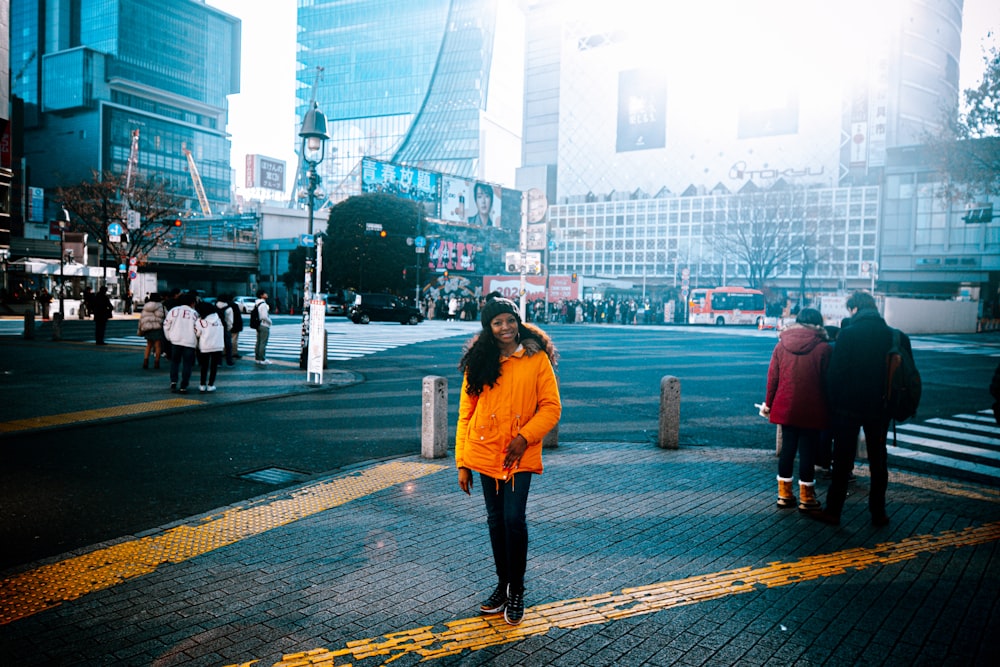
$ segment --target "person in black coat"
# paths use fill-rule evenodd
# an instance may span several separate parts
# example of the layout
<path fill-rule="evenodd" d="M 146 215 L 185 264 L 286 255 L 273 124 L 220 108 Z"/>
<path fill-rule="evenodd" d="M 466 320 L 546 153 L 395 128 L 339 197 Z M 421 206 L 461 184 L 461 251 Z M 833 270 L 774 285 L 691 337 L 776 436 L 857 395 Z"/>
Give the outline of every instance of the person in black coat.
<path fill-rule="evenodd" d="M 106 345 L 104 339 L 107 325 L 107 321 L 113 317 L 113 305 L 107 293 L 107 287 L 102 285 L 92 300 L 93 308 L 92 312 L 95 320 L 95 336 L 97 345 Z"/>
<path fill-rule="evenodd" d="M 869 509 L 873 526 L 888 526 L 889 518 L 886 512 L 886 495 L 888 479 L 886 440 L 890 420 L 885 404 L 887 354 L 892 344 L 892 330 L 878 313 L 876 302 L 870 294 L 856 291 L 845 304 L 851 313 L 850 325 L 840 331 L 834 346 L 827 376 L 827 389 L 833 418 L 834 446 L 832 479 L 825 509 L 810 516 L 831 525 L 838 525 L 847 493 L 848 480 L 853 469 L 859 432 L 864 429 L 870 469 Z M 910 339 L 902 333 L 901 344 L 905 350 L 910 351 Z"/>

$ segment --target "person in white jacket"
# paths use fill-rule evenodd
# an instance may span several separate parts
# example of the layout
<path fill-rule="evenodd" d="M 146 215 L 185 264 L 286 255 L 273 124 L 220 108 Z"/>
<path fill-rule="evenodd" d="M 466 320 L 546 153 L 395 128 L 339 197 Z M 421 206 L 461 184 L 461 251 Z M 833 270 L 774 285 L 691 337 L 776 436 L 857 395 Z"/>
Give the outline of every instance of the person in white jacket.
<path fill-rule="evenodd" d="M 203 302 L 199 302 L 196 306 L 199 318 L 195 323 L 195 330 L 197 338 L 197 355 L 200 368 L 200 377 L 199 392 L 214 392 L 216 388 L 215 383 L 217 371 L 221 361 L 222 353 L 225 347 L 226 331 L 218 310 L 215 305 Z"/>
<path fill-rule="evenodd" d="M 197 337 L 195 325 L 199 315 L 193 306 L 197 300 L 196 294 L 187 291 L 179 296 L 175 306 L 169 310 L 163 326 L 165 335 L 172 345 L 170 373 L 170 392 L 187 393 L 197 348 Z"/>

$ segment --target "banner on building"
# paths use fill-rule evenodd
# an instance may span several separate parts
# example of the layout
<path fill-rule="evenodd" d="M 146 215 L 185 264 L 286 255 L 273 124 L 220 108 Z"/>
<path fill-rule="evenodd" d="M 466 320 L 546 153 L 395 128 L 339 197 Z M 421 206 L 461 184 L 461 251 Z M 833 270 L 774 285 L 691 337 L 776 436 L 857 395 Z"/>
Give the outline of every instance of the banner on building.
<path fill-rule="evenodd" d="M 617 146 L 617 152 L 623 152 L 661 148 L 665 148 L 667 88 L 659 73 L 653 70 L 636 69 L 619 72 Z"/>
<path fill-rule="evenodd" d="M 392 195 L 415 202 L 423 206 L 426 214 L 431 217 L 437 217 L 440 204 L 440 185 L 441 175 L 435 172 L 379 161 L 367 157 L 362 159 L 362 181 L 361 188 L 363 193 L 378 193 Z"/>
<path fill-rule="evenodd" d="M 285 173 L 286 165 L 285 161 L 249 153 L 246 157 L 246 169 L 245 188 L 260 188 L 284 192 L 285 188 Z"/>
<path fill-rule="evenodd" d="M 556 303 L 567 300 L 579 300 L 579 283 L 572 283 L 570 276 L 549 276 L 547 281 L 545 276 L 525 276 L 525 297 L 528 302 L 545 298 L 546 281 L 548 282 L 549 292 L 548 299 L 550 303 Z M 520 297 L 520 276 L 485 276 L 483 290 L 486 295 L 496 290 L 505 297 L 517 302 Z"/>

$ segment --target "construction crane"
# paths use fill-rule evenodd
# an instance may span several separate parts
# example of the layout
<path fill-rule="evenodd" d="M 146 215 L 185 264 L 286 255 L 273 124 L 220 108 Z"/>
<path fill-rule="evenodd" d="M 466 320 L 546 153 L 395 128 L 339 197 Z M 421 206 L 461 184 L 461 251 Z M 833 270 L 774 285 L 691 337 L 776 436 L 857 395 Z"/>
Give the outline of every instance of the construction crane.
<path fill-rule="evenodd" d="M 203 215 L 208 216 L 212 215 L 209 203 L 194 159 L 190 150 L 186 148 L 186 144 L 182 144 L 182 149 L 187 159 L 190 173 Z"/>
<path fill-rule="evenodd" d="M 122 205 L 121 218 L 124 223 L 128 224 L 130 216 L 130 200 L 132 192 L 134 178 L 137 171 L 139 146 L 139 129 L 137 128 L 131 132 L 131 144 L 129 156 L 126 169 L 125 182 L 122 194 Z"/>

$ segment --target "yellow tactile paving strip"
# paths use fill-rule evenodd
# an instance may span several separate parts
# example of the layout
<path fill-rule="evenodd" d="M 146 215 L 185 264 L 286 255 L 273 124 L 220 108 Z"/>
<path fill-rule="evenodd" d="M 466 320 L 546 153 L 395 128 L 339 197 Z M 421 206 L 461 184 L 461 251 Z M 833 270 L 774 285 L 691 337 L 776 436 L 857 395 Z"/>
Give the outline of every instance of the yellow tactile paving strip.
<path fill-rule="evenodd" d="M 114 586 L 128 579 L 150 573 L 163 564 L 180 562 L 379 491 L 445 469 L 444 465 L 402 461 L 386 463 L 352 474 L 297 488 L 294 492 L 265 498 L 245 506 L 231 508 L 220 514 L 203 518 L 199 523 L 178 526 L 156 535 L 121 543 L 24 572 L 0 581 L 0 625 L 7 624 L 88 594 Z"/>
<path fill-rule="evenodd" d="M 381 637 L 348 642 L 343 649 L 331 650 L 319 648 L 283 656 L 273 667 L 350 667 L 356 661 L 385 656 L 380 665 L 387 665 L 407 654 L 416 654 L 426 661 L 542 635 L 555 628 L 570 629 L 653 613 L 676 607 L 748 592 L 758 587 L 773 588 L 900 562 L 945 549 L 955 549 L 1000 540 L 1000 522 L 981 526 L 908 538 L 898 542 L 880 544 L 873 548 L 855 548 L 829 554 L 807 557 L 794 562 L 776 562 L 760 568 L 741 568 L 603 594 L 540 605 L 527 609 L 523 623 L 518 626 L 508 626 L 500 616 L 466 618 L 444 623 L 444 630 L 435 631 L 433 625 L 387 634 Z M 259 659 L 228 667 L 260 666 Z"/>
<path fill-rule="evenodd" d="M 4 422 L 0 422 L 0 433 L 11 433 L 92 421 L 115 417 L 130 416 L 146 413 L 162 411 L 204 403 L 198 400 L 178 398 L 168 399 L 103 408 L 35 417 Z"/>

